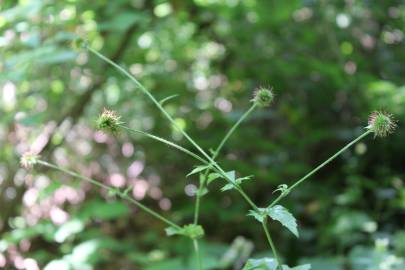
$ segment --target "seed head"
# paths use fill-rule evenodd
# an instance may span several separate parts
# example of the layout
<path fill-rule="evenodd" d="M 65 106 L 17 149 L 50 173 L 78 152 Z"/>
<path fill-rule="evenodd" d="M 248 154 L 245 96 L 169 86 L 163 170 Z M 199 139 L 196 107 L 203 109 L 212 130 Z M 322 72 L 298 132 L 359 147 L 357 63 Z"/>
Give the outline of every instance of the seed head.
<path fill-rule="evenodd" d="M 103 113 L 101 114 L 97 120 L 96 125 L 97 129 L 105 131 L 108 131 L 112 133 L 116 133 L 119 129 L 119 126 L 124 123 L 120 121 L 121 116 L 120 116 L 114 111 L 104 109 Z"/>
<path fill-rule="evenodd" d="M 267 107 L 270 105 L 274 98 L 274 95 L 272 91 L 272 88 L 269 89 L 265 88 L 258 88 L 254 93 L 254 95 L 251 101 L 260 107 Z"/>
<path fill-rule="evenodd" d="M 366 128 L 370 130 L 374 133 L 374 137 L 385 137 L 394 132 L 394 131 L 397 126 L 396 122 L 392 115 L 388 113 L 384 112 L 375 111 L 369 116 L 368 125 Z"/>
<path fill-rule="evenodd" d="M 20 164 L 23 168 L 28 169 L 32 169 L 34 165 L 38 162 L 39 156 L 40 155 L 37 155 L 32 152 L 28 151 L 23 154 L 20 159 Z"/>

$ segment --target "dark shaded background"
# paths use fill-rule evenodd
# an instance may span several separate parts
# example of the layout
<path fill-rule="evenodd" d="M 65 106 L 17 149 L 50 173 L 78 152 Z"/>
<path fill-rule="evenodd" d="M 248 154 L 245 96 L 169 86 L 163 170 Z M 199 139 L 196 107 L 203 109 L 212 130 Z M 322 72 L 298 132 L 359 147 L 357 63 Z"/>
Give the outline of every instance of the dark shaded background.
<path fill-rule="evenodd" d="M 312 262 L 314 270 L 368 269 L 377 270 L 404 269 L 405 244 L 404 131 L 402 124 L 405 114 L 404 47 L 405 6 L 403 1 L 339 1 L 177 0 L 168 1 L 124 0 L 106 1 L 2 0 L 0 6 L 0 267 L 34 270 L 39 269 L 192 269 L 191 244 L 186 239 L 165 237 L 163 224 L 96 189 L 60 173 L 39 168 L 31 173 L 19 168 L 19 156 L 27 150 L 40 151 L 41 157 L 118 187 L 134 184 L 134 197 L 181 224 L 192 221 L 194 201 L 190 194 L 198 179 L 184 177 L 196 163 L 182 154 L 143 137 L 130 136 L 124 132 L 114 137 L 94 131 L 95 120 L 104 107 L 118 111 L 129 126 L 147 131 L 189 146 L 133 84 L 110 67 L 87 53 L 74 51 L 69 45 L 77 35 L 86 37 L 92 46 L 127 68 L 159 99 L 175 94 L 180 95 L 166 103 L 165 107 L 182 127 L 206 149 L 215 148 L 227 130 L 250 105 L 253 90 L 259 86 L 273 86 L 277 98 L 271 108 L 256 111 L 228 142 L 219 160 L 225 168 L 234 169 L 242 175 L 255 175 L 254 180 L 243 186 L 259 205 L 266 206 L 275 196 L 272 192 L 280 183 L 290 184 L 362 132 L 370 111 L 384 109 L 394 114 L 399 121 L 399 130 L 387 139 L 366 138 L 293 192 L 283 203 L 299 220 L 301 238 L 297 239 L 277 223 L 272 223 L 271 230 L 284 261 L 292 265 L 301 262 Z M 249 209 L 236 192 L 219 193 L 220 183 L 214 183 L 203 200 L 201 223 L 206 231 L 203 248 L 206 269 L 238 269 L 241 263 L 237 258 L 270 255 L 264 236 L 257 223 L 245 215 Z"/>

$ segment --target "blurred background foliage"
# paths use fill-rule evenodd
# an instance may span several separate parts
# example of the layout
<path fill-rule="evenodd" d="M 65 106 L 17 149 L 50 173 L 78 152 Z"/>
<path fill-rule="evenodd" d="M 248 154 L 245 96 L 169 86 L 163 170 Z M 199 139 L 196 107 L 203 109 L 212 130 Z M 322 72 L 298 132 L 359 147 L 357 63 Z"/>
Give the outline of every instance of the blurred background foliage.
<path fill-rule="evenodd" d="M 292 264 L 311 261 L 314 270 L 372 270 L 405 269 L 405 191 L 404 182 L 405 142 L 401 123 L 405 116 L 405 56 L 404 43 L 405 5 L 403 1 L 249 0 L 117 0 L 111 1 L 1 0 L 0 6 L 0 268 L 37 270 L 92 269 L 194 269 L 190 242 L 179 237 L 166 238 L 163 225 L 149 216 L 93 187 L 60 173 L 42 168 L 29 172 L 19 168 L 19 155 L 28 150 L 38 151 L 43 158 L 119 188 L 134 184 L 133 197 L 180 223 L 191 222 L 194 202 L 193 194 L 198 179 L 184 177 L 196 163 L 182 154 L 143 137 L 131 136 L 123 132 L 114 137 L 94 130 L 95 120 L 104 107 L 118 111 L 129 126 L 151 132 L 189 146 L 134 85 L 115 70 L 85 52 L 75 52 L 70 45 L 75 36 L 84 36 L 92 46 L 127 68 L 160 99 L 178 94 L 164 105 L 182 127 L 206 149 L 215 148 L 227 130 L 249 106 L 253 90 L 259 86 L 273 86 L 277 99 L 270 109 L 256 111 L 229 141 L 219 159 L 225 168 L 256 177 L 244 187 L 260 206 L 266 206 L 274 196 L 271 192 L 281 183 L 289 184 L 362 132 L 371 110 L 384 109 L 394 114 L 399 121 L 399 130 L 387 139 L 367 138 L 292 193 L 283 203 L 298 218 L 301 236 L 298 240 L 274 222 L 270 228 L 285 262 Z M 207 233 L 203 243 L 205 269 L 239 269 L 248 256 L 270 256 L 263 233 L 251 217 L 246 217 L 248 207 L 235 191 L 220 193 L 214 183 L 203 200 L 201 222 Z"/>

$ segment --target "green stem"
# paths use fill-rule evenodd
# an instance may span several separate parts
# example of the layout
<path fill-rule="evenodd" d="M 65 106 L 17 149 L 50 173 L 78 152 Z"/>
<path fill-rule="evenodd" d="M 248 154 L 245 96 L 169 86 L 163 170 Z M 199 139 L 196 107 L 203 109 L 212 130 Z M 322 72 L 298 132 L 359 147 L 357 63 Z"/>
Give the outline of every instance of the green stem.
<path fill-rule="evenodd" d="M 172 142 L 162 138 L 146 132 L 140 130 L 132 129 L 123 125 L 120 125 L 120 127 L 130 132 L 134 133 L 138 133 L 153 139 L 161 142 L 168 145 L 173 147 L 189 155 L 207 165 L 211 164 L 196 154 L 183 147 Z"/>
<path fill-rule="evenodd" d="M 214 152 L 211 159 L 215 160 L 221 150 L 230 137 L 244 120 L 246 119 L 251 112 L 253 112 L 257 105 L 254 103 L 239 119 L 231 128 L 224 137 Z M 196 200 L 194 214 L 194 224 L 198 224 L 200 206 L 201 200 L 201 196 L 202 192 L 205 187 L 206 180 L 208 176 L 210 169 L 207 169 L 204 173 L 201 181 L 200 182 L 199 188 L 196 196 Z"/>
<path fill-rule="evenodd" d="M 199 215 L 201 200 L 201 194 L 205 185 L 205 176 L 206 178 L 205 174 L 202 179 L 200 181 L 198 190 L 196 194 L 196 198 L 194 212 L 194 220 L 193 222 L 196 226 L 198 223 L 199 219 Z"/>
<path fill-rule="evenodd" d="M 281 266 L 281 262 L 278 256 L 278 255 L 277 251 L 273 242 L 269 231 L 267 227 L 267 217 L 264 217 L 264 219 L 262 223 L 262 226 L 269 244 L 272 250 L 274 256 L 277 263 L 277 269 L 282 269 Z"/>
<path fill-rule="evenodd" d="M 47 162 L 42 160 L 38 160 L 37 163 L 50 168 L 55 169 L 77 178 L 81 179 L 101 188 L 110 191 L 114 191 L 117 195 L 126 200 L 132 203 L 147 213 L 160 220 L 170 226 L 174 227 L 178 229 L 182 228 L 178 225 L 162 216 L 153 210 L 134 199 L 127 195 L 127 194 L 113 188 L 109 186 L 99 182 L 95 180 L 79 174 L 75 172 L 69 170 Z"/>
<path fill-rule="evenodd" d="M 255 110 L 257 106 L 256 103 L 253 103 L 253 104 L 239 119 L 231 128 L 224 137 L 215 151 L 212 157 L 212 159 L 215 159 L 223 147 L 230 137 L 243 121 Z"/>
<path fill-rule="evenodd" d="M 185 132 L 175 121 L 170 115 L 163 107 L 159 101 L 140 83 L 137 79 L 126 70 L 102 54 L 88 46 L 86 46 L 87 49 L 101 59 L 115 67 L 117 69 L 130 79 L 156 106 L 162 113 L 179 132 L 181 132 L 184 137 L 202 154 L 209 160 L 210 158 L 208 154 Z"/>
<path fill-rule="evenodd" d="M 203 155 L 213 166 L 219 174 L 223 177 L 230 183 L 237 187 L 238 192 L 241 188 L 230 180 L 223 169 L 194 141 L 175 121 L 170 115 L 148 90 L 133 76 L 127 71 L 119 65 L 114 62 L 97 51 L 88 46 L 85 47 L 95 55 L 104 61 L 112 65 L 130 79 L 157 107 L 162 113 L 177 130 L 182 133 L 183 136 Z M 255 211 L 259 208 L 250 200 L 246 200 L 253 208 Z M 243 195 L 242 195 L 245 199 L 247 198 Z"/>
<path fill-rule="evenodd" d="M 200 253 L 199 244 L 197 239 L 193 239 L 193 244 L 195 252 L 196 257 L 197 267 L 198 270 L 202 270 L 202 263 Z"/>
<path fill-rule="evenodd" d="M 304 176 L 295 182 L 292 186 L 288 188 L 286 192 L 281 194 L 271 203 L 269 207 L 272 207 L 299 185 L 326 165 L 332 161 L 337 157 L 344 152 L 353 145 L 368 135 L 373 132 L 370 130 L 368 130 L 342 148 L 329 158 L 314 169 Z"/>

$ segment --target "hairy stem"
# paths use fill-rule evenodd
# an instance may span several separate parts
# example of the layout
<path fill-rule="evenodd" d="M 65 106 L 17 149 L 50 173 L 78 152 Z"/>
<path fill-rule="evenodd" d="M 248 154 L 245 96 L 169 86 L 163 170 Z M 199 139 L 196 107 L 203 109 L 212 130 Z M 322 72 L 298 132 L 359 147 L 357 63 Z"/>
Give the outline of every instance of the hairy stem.
<path fill-rule="evenodd" d="M 370 130 L 368 130 L 346 145 L 325 161 L 319 165 L 307 174 L 298 180 L 291 186 L 288 188 L 286 192 L 281 194 L 271 203 L 269 207 L 273 206 L 277 203 L 284 197 L 288 194 L 295 188 L 299 185 L 326 165 L 332 161 L 337 157 L 344 152 L 353 145 L 368 135 L 373 132 Z"/>
<path fill-rule="evenodd" d="M 278 256 L 278 254 L 273 241 L 271 237 L 270 233 L 267 227 L 267 217 L 265 217 L 262 223 L 262 226 L 269 244 L 272 250 L 274 256 L 277 263 L 277 270 L 282 269 L 281 262 Z"/>
<path fill-rule="evenodd" d="M 42 160 L 38 160 L 37 163 L 50 168 L 55 169 L 77 178 L 81 179 L 101 188 L 106 190 L 115 192 L 119 196 L 135 205 L 147 213 L 158 219 L 167 225 L 172 226 L 178 229 L 181 229 L 181 227 L 173 222 L 167 219 L 148 207 L 127 195 L 127 194 L 107 185 L 106 185 L 95 180 L 79 174 L 75 172 L 58 166 L 47 162 Z"/>
<path fill-rule="evenodd" d="M 209 155 L 182 129 L 175 121 L 170 114 L 166 111 L 158 100 L 133 76 L 126 70 L 119 65 L 109 59 L 102 54 L 88 46 L 85 46 L 88 50 L 100 58 L 113 66 L 121 72 L 133 82 L 156 106 L 169 121 L 178 131 L 182 133 L 182 134 L 196 149 L 208 159 L 210 159 Z"/>
<path fill-rule="evenodd" d="M 220 143 L 217 148 L 214 152 L 212 159 L 215 159 L 218 155 L 221 150 L 230 137 L 244 120 L 256 109 L 257 105 L 258 104 L 254 103 L 253 104 L 239 119 L 231 128 L 224 137 Z"/>
<path fill-rule="evenodd" d="M 141 134 L 145 136 L 161 142 L 177 149 L 189 155 L 207 165 L 211 164 L 196 154 L 183 147 L 172 142 L 162 138 L 146 132 L 140 130 L 132 129 L 126 126 L 122 125 L 120 125 L 120 127 L 128 131 L 133 133 L 137 133 Z"/>
<path fill-rule="evenodd" d="M 237 185 L 227 176 L 225 172 L 205 151 L 178 125 L 170 115 L 149 91 L 133 76 L 127 71 L 119 65 L 103 55 L 97 51 L 88 46 L 86 46 L 87 49 L 99 58 L 115 67 L 115 68 L 121 72 L 133 82 L 156 106 L 169 121 L 198 151 L 210 162 L 216 171 L 230 183 L 234 185 L 240 193 L 241 188 Z M 255 210 L 259 209 L 250 199 L 246 200 L 246 194 L 241 194 L 243 197 L 251 207 Z"/>
<path fill-rule="evenodd" d="M 239 119 L 231 128 L 224 137 L 214 152 L 211 159 L 215 160 L 221 150 L 230 137 L 244 120 L 246 119 L 251 112 L 253 112 L 257 105 L 257 104 L 254 103 Z M 204 173 L 201 179 L 199 184 L 199 188 L 196 196 L 196 200 L 194 214 L 194 224 L 198 224 L 199 214 L 200 205 L 201 201 L 201 195 L 205 187 L 206 180 L 210 171 L 209 167 Z"/>

